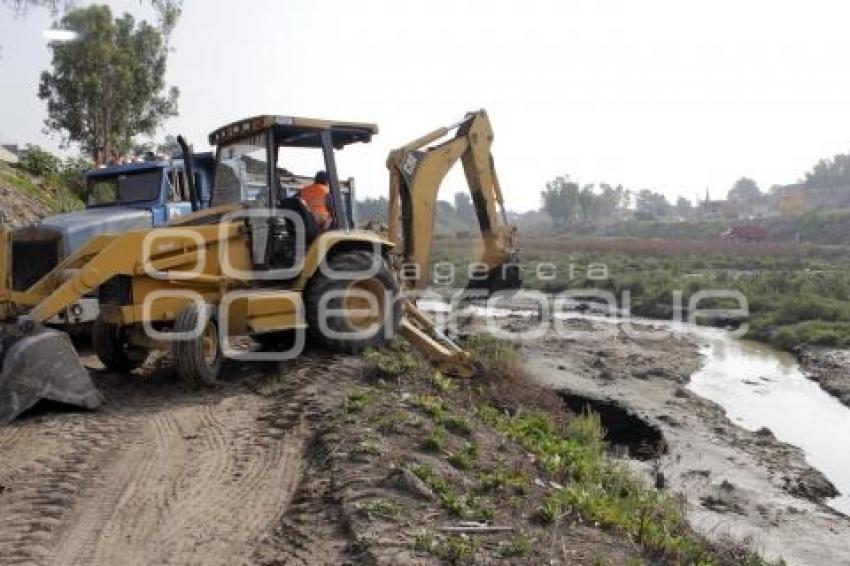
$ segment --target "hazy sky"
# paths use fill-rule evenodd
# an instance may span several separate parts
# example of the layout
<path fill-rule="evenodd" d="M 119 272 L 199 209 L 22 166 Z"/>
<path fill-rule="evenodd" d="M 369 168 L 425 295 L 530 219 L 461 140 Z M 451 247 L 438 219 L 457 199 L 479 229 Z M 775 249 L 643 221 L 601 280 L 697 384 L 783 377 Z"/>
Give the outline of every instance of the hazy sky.
<path fill-rule="evenodd" d="M 582 182 L 604 181 L 694 198 L 708 187 L 719 198 L 740 175 L 752 176 L 762 187 L 796 181 L 817 159 L 850 150 L 850 73 L 848 69 L 850 5 L 845 2 L 673 1 L 431 1 L 415 3 L 392 1 L 314 1 L 188 0 L 174 36 L 167 80 L 181 89 L 180 116 L 167 124 L 165 131 L 184 134 L 198 146 L 206 146 L 206 134 L 219 124 L 253 114 L 274 113 L 378 122 L 381 132 L 370 146 L 352 146 L 339 154 L 341 175 L 357 177 L 360 195 L 386 194 L 387 177 L 384 162 L 387 151 L 439 126 L 456 121 L 469 109 L 486 107 L 494 123 L 496 138 L 493 149 L 509 207 L 520 210 L 538 207 L 540 190 L 554 175 L 567 174 Z M 35 96 L 39 73 L 50 61 L 41 32 L 52 20 L 44 11 L 33 11 L 25 20 L 16 19 L 8 8 L 0 8 L 0 140 L 56 145 L 41 133 L 45 105 Z M 143 0 L 110 1 L 115 9 L 149 13 Z M 450 177 L 446 196 L 463 185 L 460 175 Z"/>

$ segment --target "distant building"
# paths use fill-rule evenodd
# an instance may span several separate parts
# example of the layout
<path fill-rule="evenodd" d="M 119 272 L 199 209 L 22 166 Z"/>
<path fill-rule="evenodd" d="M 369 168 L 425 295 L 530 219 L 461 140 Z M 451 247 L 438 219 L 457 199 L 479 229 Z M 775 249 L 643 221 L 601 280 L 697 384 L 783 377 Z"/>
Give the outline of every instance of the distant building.
<path fill-rule="evenodd" d="M 738 211 L 734 204 L 726 200 L 711 200 L 708 189 L 706 190 L 705 200 L 699 205 L 699 214 L 704 219 L 738 218 Z"/>
<path fill-rule="evenodd" d="M 782 215 L 789 215 L 800 214 L 806 210 L 806 201 L 805 196 L 801 191 L 784 190 L 777 193 L 777 208 Z"/>
<path fill-rule="evenodd" d="M 756 225 L 741 225 L 739 226 L 735 226 L 724 231 L 721 235 L 721 239 L 729 241 L 738 241 L 749 242 L 764 241 L 767 236 L 767 232 L 764 227 Z"/>

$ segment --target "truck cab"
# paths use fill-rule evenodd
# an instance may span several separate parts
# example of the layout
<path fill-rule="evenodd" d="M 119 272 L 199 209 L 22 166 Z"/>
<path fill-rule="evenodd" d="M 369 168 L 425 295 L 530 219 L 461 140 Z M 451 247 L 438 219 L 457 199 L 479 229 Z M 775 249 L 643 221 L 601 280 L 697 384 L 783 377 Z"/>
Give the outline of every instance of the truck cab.
<path fill-rule="evenodd" d="M 118 165 L 92 170 L 86 173 L 87 199 L 86 209 L 47 217 L 35 224 L 17 229 L 11 235 L 11 289 L 15 291 L 26 290 L 51 270 L 65 257 L 72 253 L 94 236 L 136 229 L 163 226 L 193 212 L 186 170 L 182 159 L 176 158 Z M 210 152 L 193 155 L 193 176 L 201 207 L 209 206 L 213 188 L 214 158 Z M 97 314 L 96 299 L 84 299 L 49 322 L 60 325 L 77 324 L 93 321 Z"/>
<path fill-rule="evenodd" d="M 43 227 L 54 227 L 65 236 L 63 255 L 69 254 L 94 235 L 137 228 L 146 228 L 163 226 L 192 212 L 187 175 L 182 159 L 172 159 L 165 161 L 151 161 L 121 165 L 92 170 L 86 174 L 87 196 L 86 210 L 48 217 L 39 224 Z M 202 208 L 209 205 L 212 189 L 212 173 L 213 159 L 210 152 L 193 156 L 195 184 L 198 189 Z"/>

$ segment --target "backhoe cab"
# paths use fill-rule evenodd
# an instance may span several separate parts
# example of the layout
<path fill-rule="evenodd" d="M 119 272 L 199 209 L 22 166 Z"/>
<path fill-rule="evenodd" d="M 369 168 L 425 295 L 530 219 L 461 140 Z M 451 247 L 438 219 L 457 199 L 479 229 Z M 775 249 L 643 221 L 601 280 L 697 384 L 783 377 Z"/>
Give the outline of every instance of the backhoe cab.
<path fill-rule="evenodd" d="M 304 158 L 303 149 L 318 151 L 322 159 L 311 162 L 321 164 L 328 175 L 334 220 L 331 229 L 351 230 L 355 228 L 353 179 L 342 183 L 338 176 L 334 152 L 354 143 L 368 143 L 378 130 L 375 124 L 333 121 L 283 116 L 258 116 L 229 124 L 214 131 L 209 137 L 210 144 L 216 146 L 216 169 L 213 196 L 214 206 L 251 201 L 270 208 L 279 208 L 285 200 L 294 196 L 309 182 L 314 171 L 306 171 L 304 175 L 294 175 L 289 169 L 295 159 Z"/>

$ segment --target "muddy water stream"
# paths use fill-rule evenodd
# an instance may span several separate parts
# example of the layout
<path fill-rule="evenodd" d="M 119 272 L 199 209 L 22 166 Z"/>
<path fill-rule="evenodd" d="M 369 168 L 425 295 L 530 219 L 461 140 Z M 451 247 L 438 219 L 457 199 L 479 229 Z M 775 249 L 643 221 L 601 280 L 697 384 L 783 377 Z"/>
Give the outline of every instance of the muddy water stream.
<path fill-rule="evenodd" d="M 688 387 L 695 393 L 720 405 L 732 422 L 746 429 L 757 430 L 766 427 L 780 440 L 802 449 L 808 462 L 823 473 L 842 495 L 828 502 L 832 507 L 850 516 L 850 410 L 808 378 L 790 355 L 761 343 L 733 338 L 723 330 L 683 323 L 623 318 L 609 318 L 602 316 L 567 312 L 557 314 L 556 318 L 576 318 L 609 323 L 635 322 L 635 326 L 643 325 L 691 336 L 699 345 L 705 361 L 701 369 L 692 374 Z M 479 316 L 499 318 L 505 316 L 536 316 L 537 312 L 524 309 L 509 310 L 505 309 L 494 310 L 472 307 L 473 311 Z M 445 312 L 446 305 L 428 304 L 424 309 Z"/>
<path fill-rule="evenodd" d="M 634 322 L 636 326 L 647 324 L 653 327 L 691 336 L 699 345 L 705 362 L 701 369 L 692 374 L 688 387 L 693 392 L 720 405 L 732 422 L 741 427 L 753 431 L 766 427 L 781 441 L 802 449 L 809 464 L 823 473 L 835 486 L 841 495 L 828 502 L 830 506 L 850 517 L 850 410 L 804 374 L 791 355 L 762 343 L 734 338 L 725 330 L 683 323 L 623 318 L 612 319 L 601 316 L 563 313 L 564 318 L 580 318 L 605 322 Z"/>
<path fill-rule="evenodd" d="M 830 506 L 850 516 L 850 410 L 806 377 L 796 362 L 790 355 L 760 343 L 729 338 L 723 331 L 690 326 L 687 331 L 694 335 L 700 343 L 705 360 L 704 366 L 692 376 L 688 386 L 693 392 L 722 406 L 731 420 L 741 427 L 752 430 L 767 426 L 779 440 L 803 449 L 808 462 L 827 476 L 842 495 L 830 501 Z"/>

